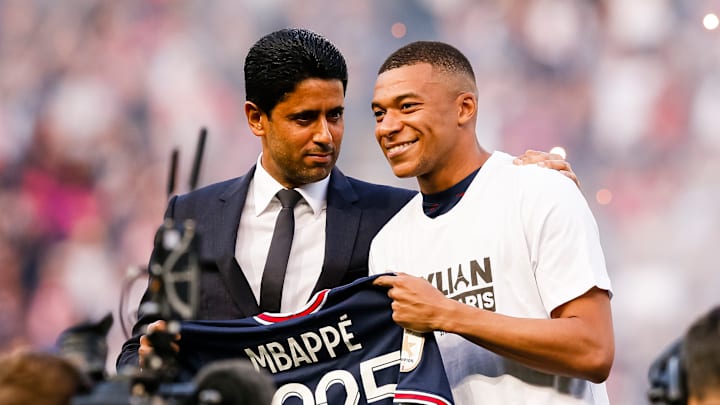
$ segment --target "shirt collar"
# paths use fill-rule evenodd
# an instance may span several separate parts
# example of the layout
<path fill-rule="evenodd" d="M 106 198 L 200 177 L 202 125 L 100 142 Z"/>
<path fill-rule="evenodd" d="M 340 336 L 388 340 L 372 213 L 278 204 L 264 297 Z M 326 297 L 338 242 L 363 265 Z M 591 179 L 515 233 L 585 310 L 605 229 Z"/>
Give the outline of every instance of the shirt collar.
<path fill-rule="evenodd" d="M 263 167 L 261 163 L 262 152 L 257 160 L 256 168 L 252 184 L 254 196 L 255 208 L 255 215 L 258 216 L 268 208 L 276 193 L 284 187 L 267 172 Z M 314 215 L 318 216 L 327 205 L 326 199 L 330 176 L 328 176 L 321 180 L 295 188 L 312 209 Z"/>

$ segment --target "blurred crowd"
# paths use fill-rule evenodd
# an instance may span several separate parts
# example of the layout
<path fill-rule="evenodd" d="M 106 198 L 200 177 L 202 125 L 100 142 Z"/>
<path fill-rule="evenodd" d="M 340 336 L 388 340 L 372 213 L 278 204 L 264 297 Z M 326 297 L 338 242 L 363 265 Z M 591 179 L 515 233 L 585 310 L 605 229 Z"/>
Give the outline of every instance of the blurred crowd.
<path fill-rule="evenodd" d="M 720 181 L 720 33 L 703 25 L 704 15 L 720 12 L 720 2 L 713 0 L 379 0 L 340 2 L 321 0 L 172 1 L 168 0 L 0 0 L 0 352 L 20 347 L 49 348 L 63 329 L 112 311 L 117 321 L 110 334 L 111 366 L 124 338 L 119 318 L 131 322 L 144 282 L 132 289 L 125 308 L 119 308 L 121 288 L 131 267 L 146 265 L 168 195 L 168 169 L 172 148 L 181 151 L 175 194 L 188 191 L 189 173 L 200 128 L 209 129 L 199 185 L 241 175 L 256 160 L 260 145 L 247 128 L 243 111 L 243 59 L 250 45 L 265 33 L 288 26 L 306 27 L 326 35 L 347 56 L 350 72 L 346 109 L 346 133 L 339 165 L 346 173 L 365 180 L 415 188 L 413 181 L 395 179 L 375 143 L 370 102 L 376 70 L 386 55 L 407 42 L 423 39 L 449 41 L 468 55 L 475 68 L 480 94 L 478 131 L 482 145 L 520 155 L 527 148 L 546 150 L 559 146 L 565 150 L 598 221 L 614 291 L 613 308 L 617 348 L 615 364 L 607 385 L 613 403 L 643 403 L 648 364 L 699 315 L 720 301 L 720 275 L 713 257 L 720 244 Z"/>

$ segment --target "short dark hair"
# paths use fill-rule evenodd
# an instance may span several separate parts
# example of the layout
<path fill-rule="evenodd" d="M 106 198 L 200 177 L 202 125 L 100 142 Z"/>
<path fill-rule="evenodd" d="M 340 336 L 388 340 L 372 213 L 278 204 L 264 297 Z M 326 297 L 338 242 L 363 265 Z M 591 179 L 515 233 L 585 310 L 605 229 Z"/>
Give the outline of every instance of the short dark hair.
<path fill-rule="evenodd" d="M 695 321 L 689 328 L 683 340 L 681 353 L 686 369 L 688 391 L 691 396 L 701 399 L 710 392 L 718 390 L 720 386 L 720 306 L 717 306 Z"/>
<path fill-rule="evenodd" d="M 470 63 L 466 56 L 456 48 L 446 43 L 435 41 L 417 41 L 406 45 L 397 50 L 388 57 L 383 63 L 379 69 L 378 74 L 397 68 L 423 63 L 427 63 L 443 71 L 451 73 L 458 73 L 466 75 L 475 80 L 474 72 Z"/>
<path fill-rule="evenodd" d="M 345 59 L 336 46 L 323 36 L 310 30 L 293 28 L 276 31 L 263 37 L 252 46 L 246 57 L 244 67 L 246 100 L 255 103 L 259 109 L 269 115 L 276 105 L 289 93 L 293 92 L 299 83 L 308 78 L 335 79 L 342 81 L 344 93 L 347 87 L 348 73 Z"/>

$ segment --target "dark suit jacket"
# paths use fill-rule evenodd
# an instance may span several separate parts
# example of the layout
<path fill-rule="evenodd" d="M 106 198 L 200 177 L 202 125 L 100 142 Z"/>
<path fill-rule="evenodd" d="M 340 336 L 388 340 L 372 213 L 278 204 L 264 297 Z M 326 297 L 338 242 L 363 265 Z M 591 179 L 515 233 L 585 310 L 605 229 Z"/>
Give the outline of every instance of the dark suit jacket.
<path fill-rule="evenodd" d="M 241 318 L 257 314 L 260 310 L 247 281 L 234 256 L 237 231 L 249 184 L 254 173 L 254 167 L 242 177 L 207 186 L 170 200 L 165 216 L 178 222 L 187 219 L 194 219 L 199 237 L 199 255 L 203 264 L 203 270 L 201 275 L 198 319 L 226 319 Z M 414 191 L 369 183 L 345 176 L 335 167 L 331 174 L 327 196 L 325 256 L 322 270 L 313 292 L 346 284 L 368 274 L 368 259 L 370 243 L 381 227 L 413 197 Z M 133 329 L 133 337 L 125 343 L 117 360 L 118 368 L 125 365 L 138 366 L 137 351 L 143 326 L 156 320 L 141 314 Z M 143 302 L 150 297 L 146 292 Z"/>

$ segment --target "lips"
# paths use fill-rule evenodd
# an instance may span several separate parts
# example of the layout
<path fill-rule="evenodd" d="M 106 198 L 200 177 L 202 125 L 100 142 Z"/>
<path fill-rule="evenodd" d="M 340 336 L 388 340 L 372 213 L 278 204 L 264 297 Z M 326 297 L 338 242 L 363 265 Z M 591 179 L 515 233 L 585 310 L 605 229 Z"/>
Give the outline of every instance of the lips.
<path fill-rule="evenodd" d="M 400 143 L 391 145 L 392 146 L 386 146 L 385 151 L 386 149 L 386 157 L 389 159 L 396 157 L 404 152 L 417 142 L 417 140 L 412 141 Z"/>
<path fill-rule="evenodd" d="M 319 153 L 317 154 L 308 154 L 307 157 L 312 161 L 318 163 L 323 163 L 323 164 L 331 162 L 333 158 L 333 154 L 331 153 Z"/>

